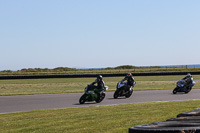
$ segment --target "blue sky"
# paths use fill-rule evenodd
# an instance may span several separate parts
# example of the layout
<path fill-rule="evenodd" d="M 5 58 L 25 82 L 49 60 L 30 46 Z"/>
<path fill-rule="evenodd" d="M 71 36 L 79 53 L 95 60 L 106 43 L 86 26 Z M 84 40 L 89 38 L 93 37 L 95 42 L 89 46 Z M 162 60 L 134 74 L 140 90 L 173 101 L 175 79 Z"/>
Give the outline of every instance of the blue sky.
<path fill-rule="evenodd" d="M 0 57 L 1 61 L 0 66 L 0 70 L 18 70 L 24 68 L 44 68 L 67 67 L 95 68 L 108 67 L 113 67 L 123 65 L 148 66 L 165 65 L 200 64 L 198 57 L 200 57 L 200 41 L 199 37 L 200 33 L 200 0 L 108 0 L 0 0 L 0 42 L 1 48 Z"/>

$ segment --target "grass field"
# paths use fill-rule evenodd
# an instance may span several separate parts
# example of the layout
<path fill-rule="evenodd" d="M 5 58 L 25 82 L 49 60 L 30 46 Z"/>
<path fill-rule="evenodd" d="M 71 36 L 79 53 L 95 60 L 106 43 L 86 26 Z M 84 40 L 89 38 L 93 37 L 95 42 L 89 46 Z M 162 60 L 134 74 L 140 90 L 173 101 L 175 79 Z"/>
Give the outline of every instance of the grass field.
<path fill-rule="evenodd" d="M 151 123 L 157 121 L 164 121 L 167 119 L 176 117 L 177 114 L 184 112 L 190 111 L 200 107 L 200 99 L 195 101 L 172 102 L 154 103 L 142 103 L 121 105 L 109 106 L 78 108 L 61 109 L 41 110 L 17 113 L 0 114 L 0 132 L 7 133 L 35 132 L 39 133 L 54 132 L 65 132 L 70 133 L 85 132 L 89 133 L 96 132 L 112 132 L 117 133 L 128 132 L 128 128 L 138 125 Z M 96 78 L 63 78 L 61 79 L 32 79 L 10 80 L 0 80 L 0 95 L 13 95 L 36 94 L 63 93 L 76 92 L 82 92 L 86 85 L 94 81 Z M 176 81 L 182 78 L 184 76 L 136 76 L 135 80 L 137 83 L 133 90 L 143 90 L 166 89 L 173 89 L 176 85 Z M 109 87 L 109 91 L 114 91 L 117 83 L 124 77 L 116 77 L 108 78 L 102 78 Z M 196 84 L 193 88 L 199 88 L 200 84 L 200 75 L 193 75 L 195 81 L 196 79 Z"/>
<path fill-rule="evenodd" d="M 61 78 L 59 79 L 30 79 L 10 80 L 0 80 L 0 95 L 16 95 L 37 94 L 49 94 L 60 93 L 83 92 L 84 89 L 87 84 L 89 84 L 95 80 L 95 78 Z M 137 83 L 133 89 L 136 90 L 146 90 L 165 89 L 174 89 L 176 85 L 176 81 L 177 81 L 183 77 L 182 75 L 180 76 L 137 76 L 136 75 L 135 80 Z M 108 87 L 109 85 L 109 91 L 113 91 L 116 89 L 116 85 L 118 81 L 122 80 L 124 77 L 106 77 L 102 79 L 105 81 L 105 82 Z M 194 75 L 194 80 L 197 80 L 196 85 L 192 88 L 200 88 L 200 75 Z"/>
<path fill-rule="evenodd" d="M 19 133 L 26 132 L 45 133 L 50 132 L 54 133 L 56 132 L 77 133 L 79 132 L 84 133 L 102 132 L 107 133 L 123 133 L 121 132 L 127 133 L 129 128 L 134 126 L 144 124 L 148 124 L 157 121 L 164 121 L 170 118 L 175 118 L 177 114 L 184 112 L 191 111 L 195 109 L 200 107 L 200 101 L 198 100 L 196 101 L 170 102 L 154 103 L 142 103 L 122 105 L 108 106 L 95 107 L 75 108 L 65 109 L 43 110 L 26 112 L 16 113 L 0 114 L 0 132 L 7 133 Z"/>

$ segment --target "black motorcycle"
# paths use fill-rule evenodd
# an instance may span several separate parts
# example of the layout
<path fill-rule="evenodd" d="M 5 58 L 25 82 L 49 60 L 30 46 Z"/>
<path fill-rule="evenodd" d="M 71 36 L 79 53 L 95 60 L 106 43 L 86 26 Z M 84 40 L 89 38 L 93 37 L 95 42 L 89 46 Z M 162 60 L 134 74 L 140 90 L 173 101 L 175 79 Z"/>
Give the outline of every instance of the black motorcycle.
<path fill-rule="evenodd" d="M 117 83 L 116 90 L 113 96 L 116 100 L 118 97 L 126 96 L 124 97 L 128 98 L 132 95 L 133 91 L 133 89 L 132 89 L 136 83 L 135 81 L 133 84 L 134 85 L 129 88 L 128 87 L 127 82 L 121 82 L 121 81 Z"/>
<path fill-rule="evenodd" d="M 189 93 L 194 85 L 195 85 L 195 81 L 192 81 L 192 84 L 189 84 L 189 86 L 185 80 L 179 80 L 177 83 L 177 85 L 175 89 L 173 90 L 173 94 L 176 94 L 178 92 L 182 92 Z"/>

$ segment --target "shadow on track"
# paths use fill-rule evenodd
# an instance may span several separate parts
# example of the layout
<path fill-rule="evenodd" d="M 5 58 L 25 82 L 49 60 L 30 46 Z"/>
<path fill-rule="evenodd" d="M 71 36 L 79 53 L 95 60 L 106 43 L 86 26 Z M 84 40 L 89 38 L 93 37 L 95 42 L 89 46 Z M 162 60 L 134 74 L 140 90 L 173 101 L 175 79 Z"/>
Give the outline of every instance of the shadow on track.
<path fill-rule="evenodd" d="M 95 102 L 86 102 L 83 104 L 79 104 L 81 103 L 72 104 L 75 105 L 83 105 L 86 104 L 84 105 L 95 104 L 99 104 Z"/>
<path fill-rule="evenodd" d="M 105 99 L 111 100 L 124 99 L 128 99 L 124 97 L 118 97 L 117 99 L 113 98 L 107 98 Z"/>

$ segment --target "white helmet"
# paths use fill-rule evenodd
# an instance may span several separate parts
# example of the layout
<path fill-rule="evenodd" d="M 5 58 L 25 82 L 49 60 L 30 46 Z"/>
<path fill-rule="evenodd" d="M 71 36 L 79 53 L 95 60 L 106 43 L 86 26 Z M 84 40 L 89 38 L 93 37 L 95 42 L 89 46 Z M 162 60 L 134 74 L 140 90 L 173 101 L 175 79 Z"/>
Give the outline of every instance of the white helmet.
<path fill-rule="evenodd" d="M 187 77 L 191 77 L 191 74 L 189 73 L 188 72 Z"/>

